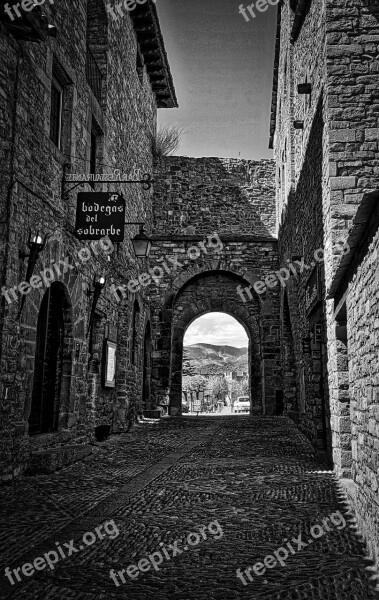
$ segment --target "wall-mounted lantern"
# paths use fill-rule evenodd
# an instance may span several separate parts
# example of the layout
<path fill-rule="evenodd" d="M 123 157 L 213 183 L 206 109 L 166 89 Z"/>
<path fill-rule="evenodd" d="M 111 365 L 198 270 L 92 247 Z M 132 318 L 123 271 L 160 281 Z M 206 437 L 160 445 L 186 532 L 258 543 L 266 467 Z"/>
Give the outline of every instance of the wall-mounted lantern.
<path fill-rule="evenodd" d="M 139 233 L 131 240 L 133 245 L 134 250 L 136 258 L 145 258 L 149 257 L 150 252 L 151 248 L 151 241 L 148 237 L 144 231 L 145 224 L 140 222 L 126 222 L 125 225 L 139 225 L 140 229 Z"/>
<path fill-rule="evenodd" d="M 34 234 L 33 234 L 30 228 L 27 245 L 30 251 L 29 254 L 19 250 L 19 258 L 23 260 L 28 257 L 28 262 L 25 280 L 26 283 L 30 283 L 37 262 L 40 254 L 44 249 L 46 245 L 48 238 L 52 236 L 48 234 L 43 238 L 38 229 Z M 25 295 L 22 297 L 20 309 L 17 318 L 21 316 L 25 301 L 26 296 Z"/>
<path fill-rule="evenodd" d="M 298 94 L 301 95 L 310 95 L 312 91 L 312 84 L 310 83 L 301 83 L 303 84 L 299 84 L 297 88 L 298 90 Z"/>
<path fill-rule="evenodd" d="M 29 280 L 32 275 L 36 263 L 38 259 L 39 255 L 44 249 L 46 245 L 47 240 L 50 236 L 48 234 L 43 238 L 39 231 L 33 234 L 30 229 L 27 244 L 30 251 L 29 254 L 21 251 L 20 250 L 19 255 L 20 259 L 24 260 L 25 258 L 29 258 L 26 279 L 26 281 L 29 273 L 30 275 Z"/>

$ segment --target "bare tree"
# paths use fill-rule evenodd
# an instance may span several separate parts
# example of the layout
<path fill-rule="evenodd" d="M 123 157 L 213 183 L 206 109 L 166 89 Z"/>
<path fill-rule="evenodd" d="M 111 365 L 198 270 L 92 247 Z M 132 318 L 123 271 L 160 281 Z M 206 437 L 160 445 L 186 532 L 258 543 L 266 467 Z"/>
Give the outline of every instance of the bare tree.
<path fill-rule="evenodd" d="M 220 403 L 225 401 L 225 398 L 229 391 L 227 383 L 224 377 L 215 376 L 210 379 L 208 386 L 211 393 L 216 403 Z"/>
<path fill-rule="evenodd" d="M 193 404 L 194 396 L 199 404 L 201 401 L 200 395 L 204 395 L 207 384 L 207 380 L 203 377 L 199 375 L 194 376 L 184 376 L 182 382 L 182 391 L 185 398 L 186 402 L 188 402 L 188 395 L 191 399 L 191 405 Z"/>
<path fill-rule="evenodd" d="M 237 399 L 237 397 L 243 395 L 242 389 L 242 385 L 238 382 L 234 380 L 228 382 L 229 394 L 229 395 L 231 402 L 231 406 L 233 410 L 233 408 L 234 404 Z"/>
<path fill-rule="evenodd" d="M 240 384 L 241 386 L 241 394 L 239 395 L 248 396 L 250 395 L 250 389 L 249 382 L 248 378 L 246 378 L 242 380 Z"/>

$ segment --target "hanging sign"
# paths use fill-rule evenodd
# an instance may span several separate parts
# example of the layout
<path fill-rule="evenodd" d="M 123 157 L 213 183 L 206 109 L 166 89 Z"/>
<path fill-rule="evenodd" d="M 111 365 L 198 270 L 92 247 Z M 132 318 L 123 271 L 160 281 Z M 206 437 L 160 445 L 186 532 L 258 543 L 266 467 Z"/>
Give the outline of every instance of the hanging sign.
<path fill-rule="evenodd" d="M 75 230 L 79 238 L 85 240 L 97 240 L 107 236 L 111 241 L 120 242 L 124 240 L 125 213 L 125 200 L 121 194 L 108 192 L 79 192 L 77 198 L 77 205 Z"/>

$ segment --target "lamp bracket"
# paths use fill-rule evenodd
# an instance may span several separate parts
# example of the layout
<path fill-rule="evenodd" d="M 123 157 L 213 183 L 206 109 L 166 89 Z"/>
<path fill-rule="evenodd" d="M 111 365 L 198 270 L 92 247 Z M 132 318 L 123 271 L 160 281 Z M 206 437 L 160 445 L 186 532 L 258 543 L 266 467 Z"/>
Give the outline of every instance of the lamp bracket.
<path fill-rule="evenodd" d="M 73 187 L 62 192 L 62 199 L 66 199 L 69 193 L 71 192 L 78 187 L 84 187 L 84 183 L 87 183 L 85 182 L 77 182 Z M 62 185 L 63 186 L 68 182 L 63 182 Z"/>

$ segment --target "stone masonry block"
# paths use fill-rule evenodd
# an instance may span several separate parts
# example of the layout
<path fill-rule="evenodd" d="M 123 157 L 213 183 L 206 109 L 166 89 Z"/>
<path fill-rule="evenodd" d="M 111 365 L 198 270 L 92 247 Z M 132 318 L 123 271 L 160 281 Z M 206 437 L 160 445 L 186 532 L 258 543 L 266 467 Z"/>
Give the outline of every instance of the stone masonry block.
<path fill-rule="evenodd" d="M 356 141 L 356 137 L 355 130 L 351 129 L 342 129 L 340 130 L 331 130 L 330 133 L 330 141 L 331 143 L 338 142 L 354 142 Z"/>
<path fill-rule="evenodd" d="M 334 190 L 339 190 L 355 188 L 356 186 L 357 178 L 355 177 L 331 177 L 330 179 L 331 189 Z"/>
<path fill-rule="evenodd" d="M 351 422 L 349 417 L 345 416 L 346 417 L 339 417 L 335 418 L 335 431 L 336 431 L 342 434 L 343 433 L 350 433 L 351 431 Z"/>
<path fill-rule="evenodd" d="M 365 129 L 365 140 L 368 141 L 374 141 L 378 142 L 379 140 L 379 128 L 372 128 L 368 129 Z"/>

